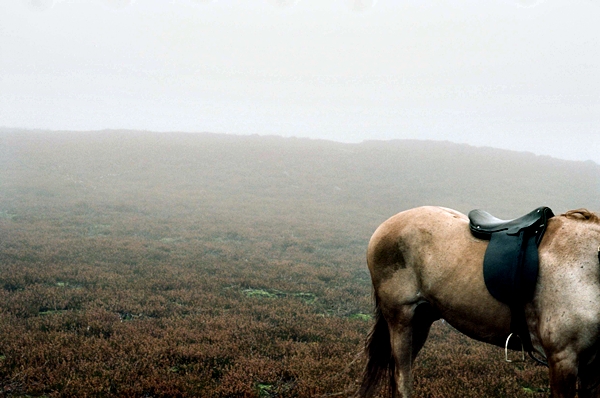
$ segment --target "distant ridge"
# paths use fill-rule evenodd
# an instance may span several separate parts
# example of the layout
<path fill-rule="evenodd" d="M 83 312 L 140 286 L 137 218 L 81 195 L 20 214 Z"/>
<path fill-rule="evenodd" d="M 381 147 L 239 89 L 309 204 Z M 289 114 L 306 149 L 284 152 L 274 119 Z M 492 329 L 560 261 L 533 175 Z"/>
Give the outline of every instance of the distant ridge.
<path fill-rule="evenodd" d="M 498 151 L 504 151 L 508 153 L 519 153 L 530 154 L 539 157 L 544 157 L 571 162 L 598 163 L 590 159 L 586 160 L 573 160 L 542 154 L 536 154 L 530 151 L 524 151 L 494 147 L 485 145 L 474 145 L 466 143 L 459 143 L 448 140 L 416 139 L 390 139 L 386 140 L 374 139 L 368 139 L 358 143 L 347 143 L 325 138 L 298 137 L 294 136 L 288 137 L 270 134 L 240 134 L 218 133 L 207 131 L 192 132 L 174 131 L 159 131 L 131 129 L 115 129 L 83 130 L 79 131 L 73 130 L 65 130 L 37 129 L 17 127 L 8 127 L 0 126 L 0 134 L 9 133 L 40 133 L 63 134 L 124 134 L 143 135 L 147 134 L 151 135 L 155 134 L 180 135 L 199 135 L 220 137 L 224 139 L 233 139 L 237 138 L 242 139 L 250 137 L 252 138 L 306 140 L 313 142 L 330 142 L 345 145 L 360 145 L 379 144 L 394 145 L 398 144 L 403 145 L 410 145 L 410 143 L 421 144 L 429 143 L 436 145 L 464 146 L 469 148 Z"/>
<path fill-rule="evenodd" d="M 345 144 L 332 141 L 268 136 L 240 136 L 204 133 L 157 133 L 136 131 L 70 132 L 48 132 L 1 128 L 0 133 L 0 176 L 4 186 L 0 198 L 6 206 L 19 202 L 31 201 L 47 207 L 60 206 L 65 201 L 84 201 L 99 197 L 112 205 L 127 201 L 142 203 L 151 211 L 158 208 L 161 212 L 202 210 L 216 216 L 242 216 L 247 211 L 265 211 L 265 217 L 277 219 L 282 214 L 293 212 L 301 218 L 330 222 L 343 217 L 371 226 L 399 211 L 421 205 L 440 205 L 466 212 L 473 208 L 484 208 L 502 217 L 513 217 L 542 205 L 550 206 L 558 213 L 574 208 L 585 207 L 596 211 L 600 210 L 600 165 L 590 161 L 583 162 L 563 160 L 521 152 L 440 141 L 398 140 Z"/>

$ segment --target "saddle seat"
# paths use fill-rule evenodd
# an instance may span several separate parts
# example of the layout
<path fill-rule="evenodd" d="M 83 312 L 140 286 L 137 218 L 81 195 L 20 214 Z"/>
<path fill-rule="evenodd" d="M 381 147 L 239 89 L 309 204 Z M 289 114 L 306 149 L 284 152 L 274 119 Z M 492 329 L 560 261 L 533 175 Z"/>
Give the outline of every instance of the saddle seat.
<path fill-rule="evenodd" d="M 470 212 L 468 216 L 470 221 L 470 228 L 473 235 L 478 238 L 489 240 L 492 234 L 497 232 L 504 231 L 509 235 L 515 235 L 524 230 L 538 224 L 539 229 L 545 229 L 545 221 L 553 215 L 550 209 L 546 207 L 540 207 L 527 214 L 518 218 L 510 220 L 503 220 L 498 218 L 483 210 L 477 209 Z M 534 234 L 539 233 L 536 230 Z"/>

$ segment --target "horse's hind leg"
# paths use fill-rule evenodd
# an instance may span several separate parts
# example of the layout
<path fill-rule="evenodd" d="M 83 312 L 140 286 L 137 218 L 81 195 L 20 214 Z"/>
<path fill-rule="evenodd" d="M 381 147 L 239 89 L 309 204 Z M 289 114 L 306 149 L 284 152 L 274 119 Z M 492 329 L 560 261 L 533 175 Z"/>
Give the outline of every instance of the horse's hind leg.
<path fill-rule="evenodd" d="M 403 308 L 393 319 L 388 321 L 392 354 L 395 364 L 393 378 L 392 393 L 394 398 L 408 398 L 411 396 L 412 384 L 412 361 L 414 356 L 412 347 L 413 333 L 413 327 L 412 327 L 408 308 Z"/>
<path fill-rule="evenodd" d="M 393 396 L 401 398 L 410 398 L 412 389 L 412 366 L 418 354 L 425 342 L 432 322 L 437 318 L 429 305 L 425 303 L 421 304 L 412 304 L 400 306 L 390 317 L 388 324 L 390 332 L 390 340 L 393 357 L 395 361 L 395 366 Z"/>
<path fill-rule="evenodd" d="M 412 381 L 411 370 L 413 361 L 425 342 L 429 328 L 434 319 L 430 314 L 434 311 L 424 310 L 430 308 L 421 294 L 420 278 L 415 267 L 418 258 L 410 249 L 403 235 L 402 218 L 397 217 L 381 225 L 370 240 L 367 255 L 367 260 L 373 284 L 378 312 L 377 322 L 370 336 L 368 344 L 369 359 L 359 396 L 368 397 L 374 394 L 374 385 L 383 380 L 382 375 L 391 376 L 387 379 L 394 398 L 407 398 L 411 397 Z M 384 355 L 382 340 L 386 340 L 387 349 Z M 384 328 L 387 323 L 387 334 Z"/>

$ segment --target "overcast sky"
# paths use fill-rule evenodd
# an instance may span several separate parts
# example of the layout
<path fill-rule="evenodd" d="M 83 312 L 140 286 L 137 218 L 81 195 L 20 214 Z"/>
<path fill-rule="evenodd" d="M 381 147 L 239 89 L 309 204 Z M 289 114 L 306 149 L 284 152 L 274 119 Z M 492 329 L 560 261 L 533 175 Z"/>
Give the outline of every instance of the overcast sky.
<path fill-rule="evenodd" d="M 217 132 L 240 134 L 270 134 L 358 142 L 368 139 L 434 139 L 534 152 L 567 159 L 600 161 L 600 0 L 213 0 L 0 0 L 0 126 L 68 130 L 135 129 L 162 131 Z"/>

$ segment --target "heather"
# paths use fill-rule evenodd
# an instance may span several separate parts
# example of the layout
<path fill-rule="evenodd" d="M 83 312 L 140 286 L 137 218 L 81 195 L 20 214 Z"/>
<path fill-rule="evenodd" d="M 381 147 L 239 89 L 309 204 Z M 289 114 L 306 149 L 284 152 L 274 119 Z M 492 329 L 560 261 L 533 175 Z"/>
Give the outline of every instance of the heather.
<path fill-rule="evenodd" d="M 599 210 L 600 166 L 590 162 L 568 162 L 534 155 L 444 143 L 402 141 L 347 144 L 289 138 L 126 132 L 68 133 L 0 130 L 0 394 L 4 396 L 276 397 L 352 396 L 364 362 L 360 353 L 371 324 L 371 286 L 365 263 L 366 244 L 373 230 L 388 217 L 401 210 L 423 204 L 444 205 L 464 212 L 480 206 L 504 217 L 516 216 L 544 204 L 559 212 L 578 207 Z M 471 341 L 442 322 L 436 322 L 415 369 L 416 397 L 524 397 L 548 395 L 547 371 L 531 362 L 507 364 L 503 360 L 503 350 Z"/>

